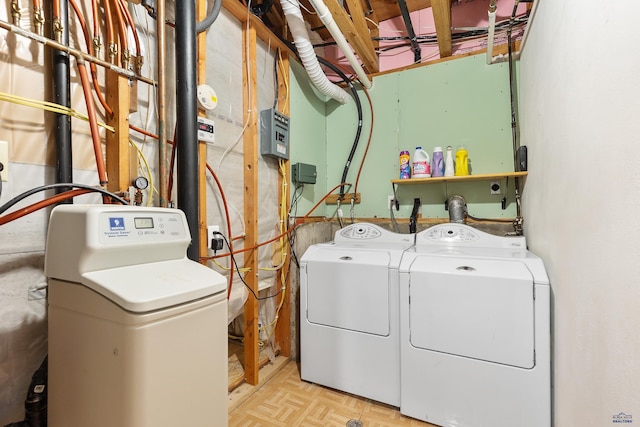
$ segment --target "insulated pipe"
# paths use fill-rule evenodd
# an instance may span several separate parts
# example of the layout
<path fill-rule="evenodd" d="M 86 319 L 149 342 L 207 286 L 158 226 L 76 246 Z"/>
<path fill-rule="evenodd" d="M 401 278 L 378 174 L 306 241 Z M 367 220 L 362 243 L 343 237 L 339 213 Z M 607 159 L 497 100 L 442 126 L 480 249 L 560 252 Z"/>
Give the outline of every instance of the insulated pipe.
<path fill-rule="evenodd" d="M 491 0 L 488 11 L 488 30 L 487 53 L 487 64 L 491 65 L 493 59 L 492 54 L 494 42 L 495 25 L 496 13 L 497 6 L 496 5 L 496 0 Z"/>
<path fill-rule="evenodd" d="M 197 68 L 196 41 L 196 13 L 194 0 L 189 0 L 182 3 L 181 7 L 177 7 L 175 12 L 176 24 L 176 87 L 177 99 L 176 106 L 178 127 L 177 132 L 177 174 L 178 206 L 185 214 L 191 234 L 192 241 L 187 250 L 187 257 L 195 261 L 199 260 L 199 217 L 198 200 L 199 194 L 198 161 L 197 116 L 197 96 L 196 89 L 197 85 L 196 72 Z"/>
<path fill-rule="evenodd" d="M 302 63 L 312 82 L 320 92 L 334 99 L 342 104 L 346 104 L 349 99 L 349 95 L 340 87 L 330 82 L 322 70 L 319 63 L 310 40 L 302 15 L 299 4 L 297 0 L 281 0 L 281 6 L 294 39 L 295 44 Z"/>
<path fill-rule="evenodd" d="M 332 17 L 331 13 L 325 4 L 323 0 L 309 0 L 323 23 L 344 54 L 349 63 L 352 67 L 357 75 L 361 83 L 365 88 L 370 89 L 373 85 L 364 71 L 344 36 Z M 284 10 L 284 4 L 290 2 L 287 0 L 280 0 Z"/>
<path fill-rule="evenodd" d="M 73 182 L 71 131 L 72 133 L 71 119 L 69 115 L 55 113 L 54 118 L 54 140 L 56 155 L 56 165 L 55 174 L 57 183 Z M 69 54 L 55 49 L 52 53 L 53 102 L 66 107 L 71 107 L 70 84 L 70 67 Z M 60 25 L 60 44 L 69 45 L 68 16 L 69 10 L 67 0 L 59 3 L 52 2 L 52 14 Z M 60 188 L 56 190 L 59 194 L 69 189 Z M 64 202 L 71 203 L 71 199 Z"/>

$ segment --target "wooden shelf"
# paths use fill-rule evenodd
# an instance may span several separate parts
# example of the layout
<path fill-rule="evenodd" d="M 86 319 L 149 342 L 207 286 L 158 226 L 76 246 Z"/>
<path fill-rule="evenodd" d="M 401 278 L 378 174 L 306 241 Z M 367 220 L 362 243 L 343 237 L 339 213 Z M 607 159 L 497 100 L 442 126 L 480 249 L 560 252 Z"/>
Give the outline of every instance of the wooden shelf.
<path fill-rule="evenodd" d="M 441 177 L 418 178 L 404 179 L 395 179 L 391 180 L 392 184 L 404 185 L 405 184 L 431 184 L 449 182 L 460 182 L 483 181 L 489 181 L 515 177 L 523 177 L 527 175 L 527 171 L 523 172 L 507 172 L 488 174 L 483 174 L 463 176 Z"/>

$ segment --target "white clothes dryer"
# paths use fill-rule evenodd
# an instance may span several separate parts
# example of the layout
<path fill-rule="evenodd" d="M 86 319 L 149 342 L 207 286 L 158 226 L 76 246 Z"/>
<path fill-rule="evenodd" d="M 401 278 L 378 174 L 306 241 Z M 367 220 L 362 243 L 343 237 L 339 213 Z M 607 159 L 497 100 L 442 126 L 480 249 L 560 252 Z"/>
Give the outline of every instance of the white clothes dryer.
<path fill-rule="evenodd" d="M 398 280 L 398 269 L 403 251 L 414 244 L 415 235 L 393 233 L 373 224 L 356 223 L 337 231 L 333 242 L 314 245 L 308 248 L 300 262 L 301 379 L 396 406 L 400 404 Z"/>
<path fill-rule="evenodd" d="M 525 237 L 503 237 L 491 235 L 462 224 L 440 224 L 417 234 L 416 245 L 405 252 L 400 268 L 401 358 L 401 413 L 435 424 L 448 427 L 550 427 L 550 285 L 542 260 L 527 250 Z"/>

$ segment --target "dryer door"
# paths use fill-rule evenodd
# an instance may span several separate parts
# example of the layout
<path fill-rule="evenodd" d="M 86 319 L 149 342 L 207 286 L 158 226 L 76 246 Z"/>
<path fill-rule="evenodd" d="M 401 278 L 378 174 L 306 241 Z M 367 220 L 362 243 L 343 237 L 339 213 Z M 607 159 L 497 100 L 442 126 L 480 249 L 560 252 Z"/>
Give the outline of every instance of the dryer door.
<path fill-rule="evenodd" d="M 307 320 L 312 323 L 384 336 L 389 335 L 390 324 L 389 313 L 389 273 L 390 253 L 383 251 L 360 250 L 351 248 L 330 247 L 321 249 L 314 253 L 314 258 L 308 260 L 306 269 L 307 279 Z"/>
<path fill-rule="evenodd" d="M 413 347 L 524 368 L 533 368 L 534 361 L 534 289 L 532 276 L 524 264 L 517 261 L 485 260 L 445 257 L 431 257 L 423 256 L 417 258 L 410 271 L 409 284 L 410 307 L 409 311 L 410 341 Z"/>

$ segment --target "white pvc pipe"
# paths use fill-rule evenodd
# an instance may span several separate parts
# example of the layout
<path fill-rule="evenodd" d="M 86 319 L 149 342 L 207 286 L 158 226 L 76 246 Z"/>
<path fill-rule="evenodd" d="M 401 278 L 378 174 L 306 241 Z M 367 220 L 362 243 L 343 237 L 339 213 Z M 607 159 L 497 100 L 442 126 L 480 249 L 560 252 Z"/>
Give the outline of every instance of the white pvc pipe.
<path fill-rule="evenodd" d="M 294 41 L 303 65 L 312 82 L 320 92 L 336 100 L 342 104 L 346 104 L 351 96 L 343 89 L 329 81 L 321 68 L 310 40 L 302 15 L 299 4 L 297 0 L 281 0 L 281 6 L 294 39 Z"/>
<path fill-rule="evenodd" d="M 310 0 L 310 2 L 316 11 L 318 16 L 325 26 L 339 47 L 354 70 L 363 86 L 369 89 L 373 86 L 370 81 L 341 31 L 335 22 L 329 10 L 326 6 L 323 0 Z"/>
<path fill-rule="evenodd" d="M 491 65 L 493 60 L 492 55 L 494 40 L 495 27 L 496 9 L 495 0 L 492 0 L 489 7 L 488 16 L 488 30 L 487 53 L 487 64 Z"/>

